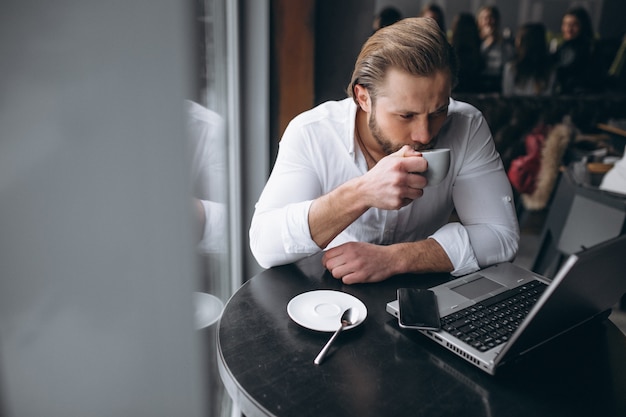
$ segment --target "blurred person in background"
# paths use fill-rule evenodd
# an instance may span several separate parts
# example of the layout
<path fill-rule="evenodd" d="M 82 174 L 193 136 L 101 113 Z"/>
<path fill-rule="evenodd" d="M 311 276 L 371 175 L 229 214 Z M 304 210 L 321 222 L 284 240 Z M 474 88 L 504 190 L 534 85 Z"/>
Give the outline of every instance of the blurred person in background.
<path fill-rule="evenodd" d="M 385 7 L 378 12 L 374 18 L 373 25 L 373 32 L 377 31 L 384 27 L 388 26 L 402 19 L 402 15 L 400 11 L 393 7 Z"/>
<path fill-rule="evenodd" d="M 463 93 L 471 93 L 480 92 L 482 87 L 481 78 L 481 74 L 484 69 L 484 62 L 481 52 L 481 42 L 477 25 L 474 16 L 469 13 L 459 13 L 454 19 L 452 24 L 450 41 L 457 56 L 458 64 L 458 82 L 453 91 Z"/>
<path fill-rule="evenodd" d="M 483 89 L 485 92 L 500 91 L 504 64 L 513 58 L 514 54 L 514 46 L 510 41 L 504 38 L 500 25 L 501 25 L 500 13 L 498 8 L 494 6 L 484 6 L 479 9 L 477 16 L 477 22 L 481 39 L 481 51 L 485 65 L 482 76 Z"/>
<path fill-rule="evenodd" d="M 438 5 L 434 3 L 430 3 L 423 7 L 420 14 L 420 17 L 428 17 L 434 19 L 437 23 L 442 31 L 446 34 L 445 16 L 442 8 Z"/>
<path fill-rule="evenodd" d="M 550 60 L 546 38 L 546 27 L 541 23 L 528 23 L 521 26 L 515 39 L 515 58 L 505 64 L 503 75 L 502 94 L 506 96 L 516 95 L 521 96 L 536 96 L 551 95 L 554 89 L 555 77 L 555 71 Z"/>
<path fill-rule="evenodd" d="M 563 42 L 556 51 L 553 56 L 557 71 L 557 92 L 564 94 L 569 94 L 581 92 L 588 90 L 589 85 L 587 78 L 592 75 L 591 59 L 594 40 L 594 34 L 590 17 L 587 11 L 582 7 L 575 7 L 568 10 L 564 15 L 562 19 L 561 29 Z"/>

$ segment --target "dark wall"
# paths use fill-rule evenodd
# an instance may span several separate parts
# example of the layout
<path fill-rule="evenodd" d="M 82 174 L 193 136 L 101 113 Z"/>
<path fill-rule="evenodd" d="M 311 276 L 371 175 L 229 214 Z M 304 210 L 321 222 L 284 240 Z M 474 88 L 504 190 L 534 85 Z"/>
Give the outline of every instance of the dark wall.
<path fill-rule="evenodd" d="M 602 13 L 600 19 L 600 23 L 596 29 L 603 37 L 612 38 L 622 38 L 626 33 L 626 1 L 622 0 L 604 0 Z"/>
<path fill-rule="evenodd" d="M 342 99 L 346 97 L 345 89 L 350 80 L 354 64 L 362 45 L 371 33 L 375 2 L 374 0 L 318 0 L 316 7 L 315 83 L 315 104 L 330 100 Z"/>

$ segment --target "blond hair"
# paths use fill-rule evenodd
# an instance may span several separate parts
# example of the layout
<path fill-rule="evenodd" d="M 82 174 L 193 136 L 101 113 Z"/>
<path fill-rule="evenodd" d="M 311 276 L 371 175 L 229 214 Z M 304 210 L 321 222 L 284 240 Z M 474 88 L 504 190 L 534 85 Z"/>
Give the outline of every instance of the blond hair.
<path fill-rule="evenodd" d="M 445 35 L 433 19 L 417 17 L 418 18 L 407 18 L 374 33 L 364 44 L 356 61 L 351 80 L 346 93 L 356 101 L 353 88 L 358 84 L 366 88 L 374 101 L 387 73 L 390 68 L 401 70 L 413 75 L 428 77 L 440 71 L 448 71 L 451 77 L 451 85 L 455 86 L 457 79 L 457 62 L 454 52 Z"/>

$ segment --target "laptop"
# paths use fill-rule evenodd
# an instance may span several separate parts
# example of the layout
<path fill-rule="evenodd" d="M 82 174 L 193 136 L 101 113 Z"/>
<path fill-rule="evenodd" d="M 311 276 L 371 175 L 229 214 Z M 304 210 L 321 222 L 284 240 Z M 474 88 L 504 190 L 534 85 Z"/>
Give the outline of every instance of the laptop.
<path fill-rule="evenodd" d="M 559 269 L 553 281 L 509 262 L 497 264 L 431 288 L 436 293 L 442 326 L 441 331 L 417 330 L 488 374 L 495 375 L 498 368 L 565 332 L 602 315 L 607 316 L 611 308 L 616 305 L 626 290 L 626 234 L 596 245 L 569 256 Z M 386 310 L 395 317 L 399 316 L 398 300 L 387 303 Z"/>

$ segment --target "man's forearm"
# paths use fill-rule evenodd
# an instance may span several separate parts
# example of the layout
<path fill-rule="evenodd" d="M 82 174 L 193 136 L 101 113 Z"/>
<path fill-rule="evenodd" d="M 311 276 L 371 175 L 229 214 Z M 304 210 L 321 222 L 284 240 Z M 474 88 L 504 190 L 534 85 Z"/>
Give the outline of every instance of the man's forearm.
<path fill-rule="evenodd" d="M 421 175 L 414 175 L 413 172 L 424 172 L 426 168 L 426 161 L 407 145 L 396 152 L 383 158 L 367 173 L 346 182 L 327 194 L 314 201 L 310 209 L 308 221 L 312 238 L 320 248 L 324 249 L 331 241 L 371 207 L 387 210 L 397 210 L 409 204 L 415 199 L 423 196 L 423 188 L 426 184 L 425 178 Z"/>
<path fill-rule="evenodd" d="M 392 276 L 407 273 L 451 272 L 453 268 L 452 264 L 442 247 L 433 239 L 429 238 L 418 242 L 402 243 L 384 246 L 361 242 L 349 242 L 325 251 L 322 261 L 323 265 L 330 271 L 333 277 L 340 279 L 346 284 L 350 284 L 382 281 Z"/>
<path fill-rule="evenodd" d="M 397 260 L 393 263 L 399 268 L 393 274 L 412 273 L 450 272 L 455 269 L 447 254 L 438 242 L 433 239 L 429 238 L 424 240 L 416 242 L 399 243 L 392 245 L 393 249 L 393 257 Z"/>
<path fill-rule="evenodd" d="M 356 178 L 343 184 L 329 193 L 316 199 L 312 204 L 310 208 L 308 221 L 312 238 L 320 248 L 324 249 L 331 241 L 364 213 L 369 207 L 362 203 L 359 194 L 360 180 Z"/>

